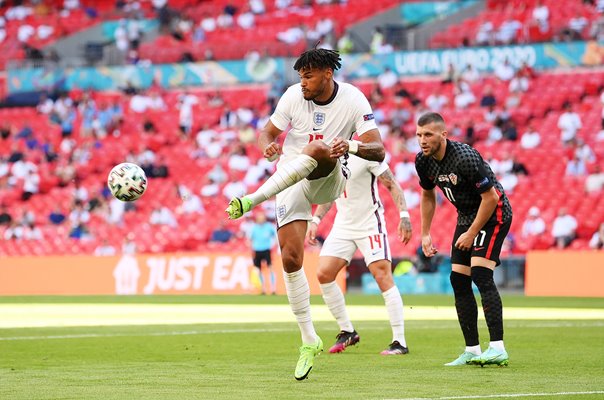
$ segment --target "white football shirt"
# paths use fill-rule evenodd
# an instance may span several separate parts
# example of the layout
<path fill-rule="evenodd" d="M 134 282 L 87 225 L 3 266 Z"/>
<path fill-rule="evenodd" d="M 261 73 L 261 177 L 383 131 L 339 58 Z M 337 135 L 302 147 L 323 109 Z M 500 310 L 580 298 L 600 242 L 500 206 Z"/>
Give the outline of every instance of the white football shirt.
<path fill-rule="evenodd" d="M 318 104 L 311 100 L 305 100 L 302 93 L 300 83 L 290 86 L 279 100 L 275 111 L 269 120 L 278 128 L 283 131 L 291 124 L 291 128 L 286 134 L 282 149 L 282 156 L 280 162 L 286 162 L 300 153 L 307 144 L 314 140 L 320 140 L 329 145 L 337 136 L 347 140 L 351 139 L 355 132 L 360 135 L 372 129 L 377 129 L 372 109 L 368 101 L 362 92 L 350 83 L 336 82 L 336 92 L 334 97 L 325 104 Z"/>
<path fill-rule="evenodd" d="M 384 208 L 378 192 L 378 177 L 389 168 L 386 162 L 369 161 L 356 156 L 350 155 L 347 161 L 347 165 L 350 171 L 350 176 L 347 181 L 345 192 L 336 200 L 337 212 L 330 235 L 351 239 L 360 238 L 380 233 L 387 233 L 384 215 Z"/>

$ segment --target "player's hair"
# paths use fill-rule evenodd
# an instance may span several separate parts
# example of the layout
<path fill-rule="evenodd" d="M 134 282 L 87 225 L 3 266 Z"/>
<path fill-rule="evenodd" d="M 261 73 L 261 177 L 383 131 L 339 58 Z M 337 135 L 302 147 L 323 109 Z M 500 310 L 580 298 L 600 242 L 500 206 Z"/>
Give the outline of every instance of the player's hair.
<path fill-rule="evenodd" d="M 419 119 L 417 123 L 418 126 L 423 126 L 427 125 L 431 123 L 440 123 L 444 125 L 445 123 L 444 119 L 439 113 L 433 112 L 429 112 L 427 113 L 422 115 Z"/>
<path fill-rule="evenodd" d="M 319 48 L 313 48 L 302 53 L 295 63 L 293 67 L 294 70 L 299 71 L 302 69 L 311 69 L 315 68 L 320 69 L 330 68 L 335 71 L 341 67 L 341 59 L 338 51 Z"/>

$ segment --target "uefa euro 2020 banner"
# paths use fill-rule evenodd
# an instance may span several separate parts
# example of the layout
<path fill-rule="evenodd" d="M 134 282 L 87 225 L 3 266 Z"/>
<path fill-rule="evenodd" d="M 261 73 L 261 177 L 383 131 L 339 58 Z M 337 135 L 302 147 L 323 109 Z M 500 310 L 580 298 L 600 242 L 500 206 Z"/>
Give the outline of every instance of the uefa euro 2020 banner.
<path fill-rule="evenodd" d="M 276 75 L 287 76 L 293 64 L 292 59 L 274 58 L 260 58 L 252 60 L 228 61 L 214 61 L 178 64 L 77 68 L 31 68 L 9 69 L 7 83 L 9 93 L 56 89 L 115 90 L 125 87 L 129 82 L 139 88 L 147 88 L 155 82 L 164 87 L 227 85 L 241 83 L 269 83 Z M 497 64 L 507 59 L 515 66 L 519 66 L 524 62 L 537 69 L 603 65 L 604 49 L 596 42 L 571 42 L 492 47 L 484 47 L 418 51 L 403 51 L 383 55 L 357 54 L 344 56 L 342 73 L 346 79 L 369 78 L 378 76 L 387 66 L 402 76 L 442 74 L 451 63 L 459 69 L 471 64 L 479 71 L 492 71 Z"/>

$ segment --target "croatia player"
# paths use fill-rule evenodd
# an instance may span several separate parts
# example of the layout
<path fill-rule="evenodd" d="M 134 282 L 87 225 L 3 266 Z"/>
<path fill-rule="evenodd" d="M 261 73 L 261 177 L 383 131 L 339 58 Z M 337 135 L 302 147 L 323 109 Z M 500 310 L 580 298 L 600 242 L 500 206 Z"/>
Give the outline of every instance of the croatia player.
<path fill-rule="evenodd" d="M 302 344 L 294 375 L 297 380 L 306 379 L 312 368 L 315 356 L 323 350 L 323 344 L 315 331 L 310 312 L 310 289 L 303 269 L 304 243 L 308 223 L 312 218 L 312 204 L 321 204 L 333 201 L 343 192 L 346 180 L 345 172 L 339 158 L 350 152 L 368 160 L 380 161 L 384 159 L 385 151 L 376 125 L 371 107 L 363 93 L 354 86 L 333 80 L 334 71 L 341 67 L 339 55 L 337 51 L 316 48 L 304 52 L 295 63 L 294 68 L 299 74 L 300 82 L 288 88 L 279 101 L 275 111 L 259 135 L 258 143 L 268 160 L 277 159 L 281 149 L 276 140 L 290 125 L 283 144 L 282 155 L 275 173 L 254 192 L 241 198 L 232 198 L 226 211 L 230 219 L 239 218 L 254 207 L 276 195 L 276 213 L 285 284 L 290 306 L 301 330 Z M 355 131 L 359 137 L 358 141 L 350 140 Z"/>
<path fill-rule="evenodd" d="M 368 161 L 355 156 L 350 156 L 348 163 L 350 174 L 344 193 L 336 200 L 337 212 L 333 226 L 321 250 L 317 275 L 325 302 L 340 327 L 336 342 L 330 349 L 330 353 L 340 353 L 348 346 L 357 344 L 360 339 L 350 320 L 346 309 L 344 295 L 334 280 L 341 269 L 347 266 L 358 248 L 361 252 L 367 265 L 383 295 L 389 317 L 393 335 L 392 343 L 381 355 L 399 355 L 408 353 L 404 330 L 403 302 L 399 291 L 393 280 L 391 265 L 392 260 L 389 246 L 383 205 L 378 192 L 378 180 L 387 187 L 399 211 L 398 238 L 406 245 L 411 238 L 412 231 L 403 191 L 386 163 Z M 330 203 L 317 206 L 307 237 L 311 244 L 316 244 L 316 233 L 318 225 L 334 203 Z"/>

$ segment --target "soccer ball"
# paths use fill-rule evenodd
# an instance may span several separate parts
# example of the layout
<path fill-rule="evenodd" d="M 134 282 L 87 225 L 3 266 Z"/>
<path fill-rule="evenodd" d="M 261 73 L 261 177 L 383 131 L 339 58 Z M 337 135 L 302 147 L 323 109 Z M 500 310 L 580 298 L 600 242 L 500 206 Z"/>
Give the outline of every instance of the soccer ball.
<path fill-rule="evenodd" d="M 110 172 L 108 178 L 108 186 L 113 196 L 122 201 L 127 202 L 134 201 L 140 198 L 146 190 L 147 184 L 147 179 L 145 173 L 138 165 L 131 163 L 122 163 L 115 166 Z"/>

